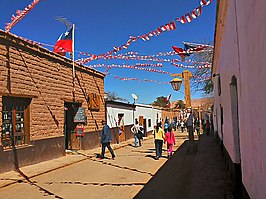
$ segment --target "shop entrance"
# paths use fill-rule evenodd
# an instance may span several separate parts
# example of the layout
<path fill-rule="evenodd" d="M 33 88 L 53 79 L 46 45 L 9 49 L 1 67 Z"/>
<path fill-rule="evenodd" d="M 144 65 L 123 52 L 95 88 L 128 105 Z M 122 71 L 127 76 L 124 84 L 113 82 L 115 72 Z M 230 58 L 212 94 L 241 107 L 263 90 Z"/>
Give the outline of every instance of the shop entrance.
<path fill-rule="evenodd" d="M 81 105 L 80 103 L 73 103 L 65 102 L 64 107 L 65 111 L 64 112 L 64 126 L 65 144 L 65 149 L 68 150 L 78 150 L 80 146 L 80 141 L 76 136 L 76 129 L 77 123 L 74 122 L 74 118 L 78 110 Z"/>

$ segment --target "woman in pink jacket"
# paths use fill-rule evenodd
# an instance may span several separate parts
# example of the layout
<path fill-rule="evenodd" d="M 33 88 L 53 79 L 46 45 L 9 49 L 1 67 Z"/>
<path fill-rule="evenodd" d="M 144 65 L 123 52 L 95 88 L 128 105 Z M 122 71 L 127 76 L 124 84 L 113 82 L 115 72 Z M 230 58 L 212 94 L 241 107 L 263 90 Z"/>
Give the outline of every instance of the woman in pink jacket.
<path fill-rule="evenodd" d="M 173 145 L 175 145 L 175 136 L 172 130 L 172 126 L 171 125 L 168 127 L 168 131 L 165 135 L 165 136 L 164 140 L 166 144 L 167 142 L 167 147 L 168 157 L 169 159 L 172 155 Z"/>

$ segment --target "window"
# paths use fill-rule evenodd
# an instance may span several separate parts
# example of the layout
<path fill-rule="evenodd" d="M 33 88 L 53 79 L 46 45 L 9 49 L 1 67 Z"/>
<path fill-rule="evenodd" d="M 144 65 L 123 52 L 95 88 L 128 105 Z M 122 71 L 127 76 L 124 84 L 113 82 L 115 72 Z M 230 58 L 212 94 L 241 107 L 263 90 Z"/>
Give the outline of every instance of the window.
<path fill-rule="evenodd" d="M 221 79 L 219 75 L 218 77 L 218 94 L 220 97 L 221 93 Z"/>
<path fill-rule="evenodd" d="M 121 126 L 123 129 L 124 125 L 124 114 L 123 113 L 119 113 L 118 116 L 118 125 L 121 129 Z"/>
<path fill-rule="evenodd" d="M 4 148 L 10 148 L 12 145 L 12 141 L 13 139 L 13 144 L 17 146 L 27 144 L 29 143 L 29 106 L 31 99 L 15 97 L 3 97 L 2 100 L 3 105 L 2 110 L 2 129 L 1 136 L 2 144 Z"/>
<path fill-rule="evenodd" d="M 148 119 L 148 127 L 151 127 L 151 119 Z"/>

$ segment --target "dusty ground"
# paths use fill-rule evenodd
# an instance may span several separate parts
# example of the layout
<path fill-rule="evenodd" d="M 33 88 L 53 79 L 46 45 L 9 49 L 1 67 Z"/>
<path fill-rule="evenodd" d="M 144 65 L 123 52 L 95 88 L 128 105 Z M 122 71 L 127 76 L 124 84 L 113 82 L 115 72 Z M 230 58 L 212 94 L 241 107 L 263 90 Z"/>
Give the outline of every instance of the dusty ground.
<path fill-rule="evenodd" d="M 75 158 L 80 161 L 39 175 L 33 173 L 38 169 L 40 173 L 47 165 L 34 166 L 26 168 L 21 168 L 25 178 L 12 177 L 2 177 L 5 175 L 0 175 L 0 181 L 7 180 L 17 182 L 13 184 L 0 189 L 0 198 L 10 199 L 49 198 L 67 198 L 71 199 L 80 198 L 169 198 L 232 198 L 230 192 L 230 183 L 227 182 L 222 160 L 217 143 L 210 137 L 202 139 L 198 154 L 187 154 L 188 141 L 185 141 L 188 136 L 184 133 L 176 132 L 177 145 L 174 147 L 175 153 L 171 160 L 164 157 L 159 160 L 154 159 L 155 153 L 153 139 L 145 139 L 143 147 L 135 148 L 128 144 L 115 150 L 116 156 L 115 160 L 108 159 L 100 160 L 96 158 L 97 154 L 101 149 L 97 149 L 86 151 L 81 151 L 77 154 L 72 155 L 71 158 Z M 214 152 L 210 155 L 209 150 L 206 150 L 208 144 Z M 57 164 L 56 159 L 49 164 Z M 109 152 L 105 156 L 110 157 Z M 164 154 L 166 157 L 166 150 Z"/>

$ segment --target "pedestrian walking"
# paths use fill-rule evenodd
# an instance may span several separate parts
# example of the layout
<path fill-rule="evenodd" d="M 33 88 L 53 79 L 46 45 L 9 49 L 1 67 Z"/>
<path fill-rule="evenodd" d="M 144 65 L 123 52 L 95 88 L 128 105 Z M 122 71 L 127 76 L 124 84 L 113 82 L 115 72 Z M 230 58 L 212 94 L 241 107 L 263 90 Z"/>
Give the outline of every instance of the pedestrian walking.
<path fill-rule="evenodd" d="M 169 122 L 167 116 L 164 123 L 164 132 L 167 133 L 169 124 L 167 123 Z"/>
<path fill-rule="evenodd" d="M 210 134 L 211 125 L 209 121 L 210 120 L 206 120 L 205 127 L 205 132 L 207 136 Z"/>
<path fill-rule="evenodd" d="M 155 159 L 158 160 L 161 156 L 162 158 L 162 151 L 163 143 L 165 135 L 164 136 L 164 131 L 161 126 L 161 123 L 158 123 L 156 127 L 153 132 L 153 133 L 155 140 L 155 145 L 156 155 Z"/>
<path fill-rule="evenodd" d="M 196 118 L 194 122 L 195 129 L 197 133 L 198 139 L 200 135 L 200 119 L 198 118 Z"/>
<path fill-rule="evenodd" d="M 141 141 L 143 139 L 141 127 L 139 125 L 137 120 L 136 120 L 134 125 L 131 127 L 131 131 L 134 135 L 134 146 L 137 147 L 138 147 L 138 143 L 140 147 L 142 146 Z"/>
<path fill-rule="evenodd" d="M 189 136 L 189 140 L 193 142 L 194 142 L 194 126 L 193 128 L 194 117 L 191 109 L 188 110 L 187 121 L 187 128 Z"/>
<path fill-rule="evenodd" d="M 185 121 L 184 123 L 183 118 L 180 122 L 180 126 L 182 134 L 184 131 L 185 125 Z"/>
<path fill-rule="evenodd" d="M 105 158 L 105 151 L 106 147 L 107 147 L 112 156 L 112 159 L 116 158 L 115 157 L 115 155 L 110 145 L 110 143 L 112 139 L 110 129 L 110 127 L 106 124 L 106 120 L 102 120 L 102 123 L 103 127 L 101 133 L 101 140 L 102 150 L 100 158 L 103 159 Z"/>
<path fill-rule="evenodd" d="M 172 129 L 172 128 L 171 124 L 168 129 L 168 131 L 165 135 L 165 136 L 164 140 L 167 145 L 168 158 L 170 158 L 172 155 L 173 145 L 175 145 L 175 136 Z"/>

